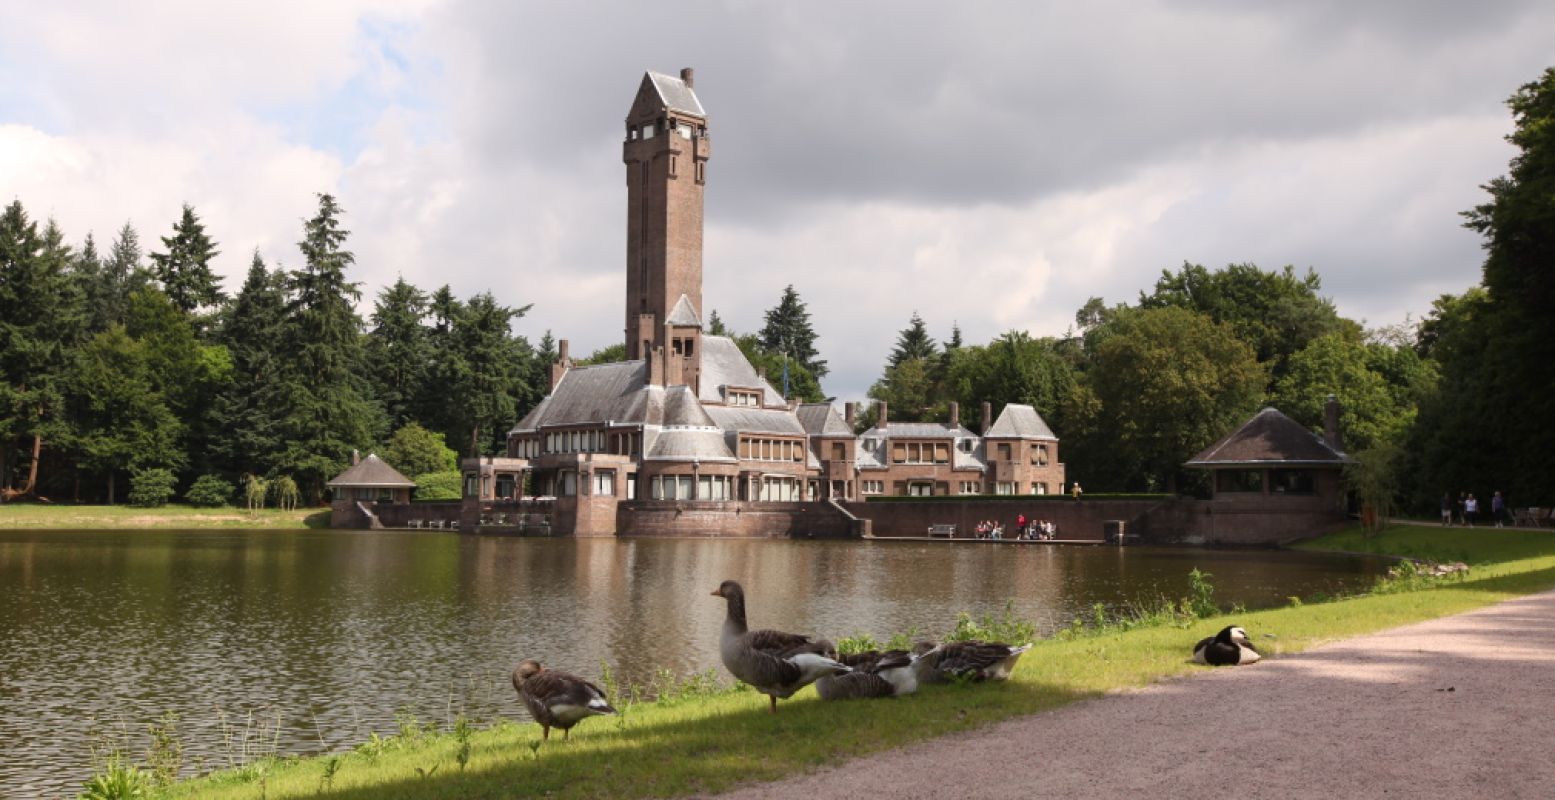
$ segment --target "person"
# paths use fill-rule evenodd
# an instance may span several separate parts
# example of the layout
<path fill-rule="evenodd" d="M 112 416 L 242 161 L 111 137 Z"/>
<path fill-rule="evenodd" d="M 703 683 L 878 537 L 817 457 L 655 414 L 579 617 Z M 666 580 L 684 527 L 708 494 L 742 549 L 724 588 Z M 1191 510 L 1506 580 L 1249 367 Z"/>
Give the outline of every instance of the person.
<path fill-rule="evenodd" d="M 1478 512 L 1478 501 L 1472 493 L 1469 493 L 1465 502 L 1465 522 L 1468 527 L 1473 527 L 1473 521 L 1476 517 Z"/>
<path fill-rule="evenodd" d="M 1466 500 L 1467 494 L 1461 490 L 1456 502 L 1456 512 L 1458 520 L 1460 524 L 1467 524 L 1465 515 L 1466 509 Z"/>
<path fill-rule="evenodd" d="M 1077 481 L 1072 484 L 1072 496 L 1075 501 L 1080 501 L 1083 491 L 1083 490 L 1080 484 Z"/>
<path fill-rule="evenodd" d="M 1506 506 L 1501 491 L 1496 490 L 1491 501 L 1491 512 L 1494 519 L 1496 528 L 1502 528 L 1506 510 Z"/>
<path fill-rule="evenodd" d="M 1016 535 L 1019 540 L 1025 538 L 1027 519 L 1023 513 L 1019 513 L 1015 521 L 1016 531 Z"/>
<path fill-rule="evenodd" d="M 1441 502 L 1440 513 L 1441 511 L 1441 525 L 1444 527 L 1451 526 L 1453 514 L 1453 502 L 1449 492 L 1444 492 Z"/>

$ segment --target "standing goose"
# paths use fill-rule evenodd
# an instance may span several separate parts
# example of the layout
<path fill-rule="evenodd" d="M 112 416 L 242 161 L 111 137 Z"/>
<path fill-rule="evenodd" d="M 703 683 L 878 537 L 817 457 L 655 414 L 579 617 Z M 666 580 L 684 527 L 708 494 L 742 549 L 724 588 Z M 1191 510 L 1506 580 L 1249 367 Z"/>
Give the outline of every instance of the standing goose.
<path fill-rule="evenodd" d="M 1194 646 L 1192 659 L 1197 663 L 1215 666 L 1251 664 L 1260 660 L 1261 656 L 1252 645 L 1245 629 L 1237 626 L 1228 626 L 1212 637 L 1205 637 Z"/>
<path fill-rule="evenodd" d="M 830 643 L 802 635 L 769 630 L 748 631 L 743 590 L 739 582 L 725 581 L 711 594 L 727 600 L 727 617 L 722 627 L 720 652 L 723 664 L 733 676 L 770 697 L 769 713 L 776 713 L 776 699 L 789 697 L 801 688 L 826 675 L 840 675 L 853 671 L 849 667 L 824 655 L 832 649 Z"/>
<path fill-rule="evenodd" d="M 574 674 L 543 668 L 536 660 L 526 659 L 518 664 L 512 674 L 512 682 L 533 718 L 542 726 L 544 740 L 548 740 L 550 727 L 556 727 L 564 730 L 564 739 L 569 737 L 571 727 L 588 716 L 616 714 L 616 710 L 607 703 L 603 692 L 594 684 Z"/>
<path fill-rule="evenodd" d="M 961 642 L 952 642 L 936 645 L 930 642 L 921 642 L 914 647 L 914 652 L 921 655 L 924 666 L 920 671 L 920 680 L 927 682 L 942 682 L 949 679 L 992 680 L 1003 680 L 1009 677 L 1022 654 L 1031 648 L 1031 643 L 1014 646 L 1006 644 L 973 640 Z"/>
<path fill-rule="evenodd" d="M 910 694 L 917 691 L 921 657 L 903 650 L 892 650 L 884 652 L 871 651 L 841 656 L 838 660 L 854 671 L 838 676 L 825 676 L 816 681 L 817 692 L 822 699 L 830 700 L 885 697 Z"/>

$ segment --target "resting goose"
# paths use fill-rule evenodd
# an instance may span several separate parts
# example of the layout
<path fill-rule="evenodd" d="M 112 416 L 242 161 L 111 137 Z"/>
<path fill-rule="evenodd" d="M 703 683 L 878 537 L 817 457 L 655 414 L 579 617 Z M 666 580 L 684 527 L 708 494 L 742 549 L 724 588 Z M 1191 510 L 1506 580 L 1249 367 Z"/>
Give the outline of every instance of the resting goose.
<path fill-rule="evenodd" d="M 722 597 L 727 601 L 727 617 L 722 627 L 720 653 L 724 665 L 733 676 L 770 697 L 769 713 L 776 713 L 776 699 L 789 697 L 801 688 L 824 676 L 847 674 L 852 669 L 826 656 L 832 648 L 830 643 L 802 635 L 769 630 L 747 630 L 743 587 L 738 582 L 725 580 L 711 595 Z"/>
<path fill-rule="evenodd" d="M 1205 637 L 1194 646 L 1192 658 L 1197 663 L 1215 666 L 1251 664 L 1260 660 L 1261 656 L 1252 645 L 1245 629 L 1237 626 L 1228 626 L 1212 637 Z"/>
<path fill-rule="evenodd" d="M 512 674 L 512 682 L 533 718 L 542 726 L 544 740 L 548 740 L 550 727 L 556 727 L 564 730 L 564 739 L 568 738 L 571 727 L 588 716 L 616 714 L 615 710 L 606 701 L 603 692 L 594 684 L 574 674 L 543 668 L 536 660 L 526 659 L 518 664 Z"/>
<path fill-rule="evenodd" d="M 822 699 L 829 700 L 886 697 L 909 694 L 917 691 L 921 657 L 903 650 L 891 650 L 886 652 L 871 651 L 841 656 L 836 660 L 852 668 L 852 672 L 837 676 L 825 676 L 816 681 L 817 692 Z"/>
<path fill-rule="evenodd" d="M 924 665 L 919 672 L 920 681 L 928 682 L 941 682 L 952 678 L 978 680 L 1003 680 L 1009 677 L 1022 654 L 1032 647 L 1030 643 L 1014 646 L 1006 644 L 973 640 L 961 642 L 952 642 L 936 645 L 930 642 L 920 642 L 914 648 L 914 652 L 921 655 Z"/>

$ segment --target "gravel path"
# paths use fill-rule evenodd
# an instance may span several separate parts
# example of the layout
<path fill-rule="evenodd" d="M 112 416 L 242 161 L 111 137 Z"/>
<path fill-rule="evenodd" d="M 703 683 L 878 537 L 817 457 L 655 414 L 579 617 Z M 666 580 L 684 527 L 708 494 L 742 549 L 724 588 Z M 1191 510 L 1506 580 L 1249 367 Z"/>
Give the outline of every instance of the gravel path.
<path fill-rule="evenodd" d="M 1190 798 L 1211 794 L 1235 797 L 1555 798 L 1555 592 L 1546 592 L 1462 614 L 1352 639 L 1245 667 L 1217 669 L 924 743 L 776 783 L 754 785 L 725 798 L 797 798 L 866 797 L 910 798 L 1151 797 Z"/>

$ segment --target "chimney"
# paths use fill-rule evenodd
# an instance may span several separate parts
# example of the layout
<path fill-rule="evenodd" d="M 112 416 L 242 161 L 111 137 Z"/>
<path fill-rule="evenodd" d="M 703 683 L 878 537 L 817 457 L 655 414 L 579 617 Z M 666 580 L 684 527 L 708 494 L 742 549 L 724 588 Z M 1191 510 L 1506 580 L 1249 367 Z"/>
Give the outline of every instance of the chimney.
<path fill-rule="evenodd" d="M 844 405 L 844 414 L 845 422 L 850 431 L 854 431 L 856 426 L 857 404 L 854 402 L 846 402 Z"/>
<path fill-rule="evenodd" d="M 956 401 L 950 401 L 948 415 L 948 425 L 953 428 L 959 426 L 959 403 Z"/>
<path fill-rule="evenodd" d="M 360 458 L 359 450 L 354 448 L 351 452 L 351 463 L 353 467 L 359 464 L 361 459 Z"/>
<path fill-rule="evenodd" d="M 664 386 L 665 353 L 662 345 L 654 348 L 648 360 L 649 367 L 648 385 Z"/>
<path fill-rule="evenodd" d="M 561 339 L 558 343 L 558 353 L 557 360 L 550 366 L 550 379 L 548 393 L 554 393 L 562 377 L 571 365 L 569 354 L 569 345 L 567 339 Z"/>
<path fill-rule="evenodd" d="M 879 430 L 883 431 L 887 429 L 888 423 L 888 403 L 882 400 L 877 402 L 878 416 L 876 426 Z"/>
<path fill-rule="evenodd" d="M 991 402 L 983 401 L 981 405 L 980 435 L 986 436 L 992 425 L 992 417 Z"/>
<path fill-rule="evenodd" d="M 1335 394 L 1329 394 L 1326 399 L 1324 410 L 1324 439 L 1333 449 L 1339 452 L 1344 452 L 1342 436 L 1340 429 L 1340 405 Z"/>
<path fill-rule="evenodd" d="M 692 68 L 688 67 L 680 69 L 680 78 L 687 88 L 694 88 L 694 72 Z"/>

